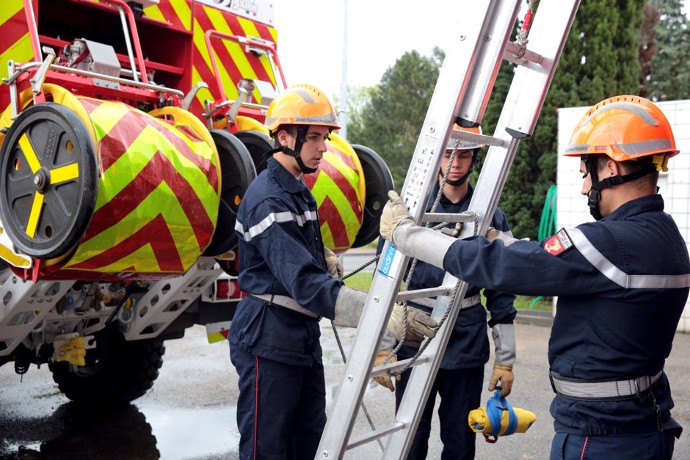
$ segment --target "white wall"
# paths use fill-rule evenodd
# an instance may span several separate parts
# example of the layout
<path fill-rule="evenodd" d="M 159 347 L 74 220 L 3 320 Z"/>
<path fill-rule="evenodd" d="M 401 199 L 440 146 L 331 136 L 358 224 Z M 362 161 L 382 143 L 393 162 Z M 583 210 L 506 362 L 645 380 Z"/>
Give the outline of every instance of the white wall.
<path fill-rule="evenodd" d="M 659 184 L 660 192 L 665 201 L 665 211 L 673 216 L 688 246 L 690 247 L 690 100 L 663 102 L 657 104 L 667 117 L 673 129 L 677 147 L 682 152 L 669 160 L 669 172 L 660 174 Z M 557 195 L 557 228 L 575 226 L 582 222 L 593 220 L 589 213 L 585 197 L 581 195 L 582 177 L 579 171 L 579 157 L 565 157 L 561 154 L 565 149 L 576 124 L 589 107 L 559 108 L 558 134 Z M 690 332 L 690 300 L 686 306 L 678 328 L 679 331 Z"/>

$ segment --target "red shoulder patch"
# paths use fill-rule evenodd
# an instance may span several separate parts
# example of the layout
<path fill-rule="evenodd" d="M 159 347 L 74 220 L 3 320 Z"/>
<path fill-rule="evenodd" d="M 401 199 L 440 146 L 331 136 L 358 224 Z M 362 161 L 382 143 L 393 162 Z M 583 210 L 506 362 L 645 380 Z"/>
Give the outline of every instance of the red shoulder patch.
<path fill-rule="evenodd" d="M 556 256 L 564 252 L 572 247 L 573 245 L 565 229 L 561 229 L 555 234 L 549 238 L 544 242 L 543 249 L 550 254 Z"/>

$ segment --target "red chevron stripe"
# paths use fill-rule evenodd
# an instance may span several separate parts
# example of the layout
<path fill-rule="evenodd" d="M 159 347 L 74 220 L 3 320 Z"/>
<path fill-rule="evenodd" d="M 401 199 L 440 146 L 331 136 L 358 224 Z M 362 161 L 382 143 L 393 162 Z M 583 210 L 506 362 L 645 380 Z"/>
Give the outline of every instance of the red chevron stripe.
<path fill-rule="evenodd" d="M 174 146 L 178 153 L 191 162 L 199 167 L 202 171 L 206 171 L 209 183 L 215 187 L 218 181 L 216 170 L 210 159 L 206 159 L 196 154 L 188 144 L 167 129 L 161 123 L 145 123 L 146 118 L 141 116 L 134 110 L 129 110 L 115 125 L 100 142 L 100 165 L 101 171 L 105 171 L 126 152 L 141 133 L 145 127 L 152 128 Z M 90 114 L 103 102 L 84 98 L 79 99 Z M 199 136 L 191 129 L 179 127 L 178 131 L 182 132 L 195 142 L 201 142 Z M 170 123 L 164 120 L 158 120 L 162 123 Z"/>
<path fill-rule="evenodd" d="M 249 52 L 246 56 L 252 68 L 256 74 L 259 81 L 271 81 L 269 75 L 266 71 L 259 58 L 250 53 Z M 224 17 L 231 30 L 233 35 L 246 36 L 247 34 L 241 26 L 237 16 L 233 15 L 224 15 Z M 223 50 L 226 55 L 227 53 L 227 60 L 231 60 L 230 55 L 224 50 Z M 260 31 L 260 25 L 256 22 L 257 31 Z M 222 59 L 223 64 L 228 61 Z M 272 37 L 267 38 L 272 41 Z"/>
<path fill-rule="evenodd" d="M 0 54 L 3 54 L 16 44 L 27 32 L 27 24 L 24 9 L 21 9 L 6 21 L 0 25 L 0 32 L 2 39 L 0 42 Z M 7 69 L 3 69 L 3 73 L 7 73 Z"/>
<path fill-rule="evenodd" d="M 115 246 L 69 268 L 79 270 L 96 270 L 122 260 L 145 245 L 150 243 L 161 271 L 166 272 L 183 272 L 183 268 L 178 251 L 165 219 L 160 214 L 138 231 Z"/>
<path fill-rule="evenodd" d="M 233 60 L 224 48 L 220 39 L 211 38 L 211 43 L 217 55 L 218 65 L 224 67 L 233 82 L 238 82 L 242 77 L 241 72 Z M 195 7 L 195 19 L 203 31 L 214 30 L 215 29 L 205 10 L 200 4 Z M 236 35 L 235 31 L 231 32 Z"/>
<path fill-rule="evenodd" d="M 311 174 L 303 175 L 305 184 L 312 190 L 320 174 L 325 174 L 332 179 L 344 195 L 352 207 L 356 215 L 361 219 L 362 211 L 361 202 L 357 195 L 356 191 L 347 179 L 337 168 L 327 161 L 323 161 L 320 165 L 318 174 Z"/>
<path fill-rule="evenodd" d="M 271 27 L 268 26 L 257 22 L 255 25 L 260 37 L 261 38 L 272 42 L 275 43 L 275 38 L 271 32 Z"/>
<path fill-rule="evenodd" d="M 88 228 L 83 241 L 87 241 L 120 221 L 139 206 L 144 198 L 148 197 L 161 183 L 166 182 L 174 192 L 176 197 L 186 216 L 192 224 L 195 235 L 200 248 L 204 249 L 209 243 L 214 231 L 214 224 L 207 214 L 197 194 L 187 180 L 176 171 L 174 167 L 164 155 L 157 153 L 134 179 L 117 195 L 95 212 L 91 223 Z"/>
<path fill-rule="evenodd" d="M 160 9 L 161 13 L 170 24 L 172 28 L 180 30 L 189 30 L 187 27 L 178 16 L 176 12 L 172 6 L 170 1 L 164 1 L 159 3 L 158 8 Z"/>
<path fill-rule="evenodd" d="M 346 227 L 342 218 L 336 207 L 330 198 L 326 197 L 319 207 L 318 211 L 320 216 L 324 216 L 323 222 L 327 222 L 332 234 L 334 242 L 337 248 L 347 248 L 351 245 L 348 239 Z"/>
<path fill-rule="evenodd" d="M 200 51 L 195 47 L 193 55 L 193 65 L 199 75 L 200 81 L 207 82 L 209 86 L 208 90 L 209 90 L 216 101 L 220 100 L 220 96 L 217 91 L 216 87 L 214 74 L 212 68 L 204 59 Z M 196 113 L 202 113 L 204 108 L 202 103 L 202 108 L 201 112 L 193 112 Z M 198 101 L 197 97 L 194 101 Z M 203 38 L 203 33 L 200 34 Z"/>

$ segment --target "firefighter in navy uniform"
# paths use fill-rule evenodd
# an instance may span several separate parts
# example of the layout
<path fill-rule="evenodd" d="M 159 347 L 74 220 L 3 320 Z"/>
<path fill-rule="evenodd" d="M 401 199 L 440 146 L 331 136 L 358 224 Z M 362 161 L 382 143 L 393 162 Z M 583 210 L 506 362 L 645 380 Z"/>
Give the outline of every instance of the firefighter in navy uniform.
<path fill-rule="evenodd" d="M 283 91 L 268 107 L 266 124 L 275 140 L 275 149 L 269 152 L 267 167 L 250 185 L 239 207 L 235 229 L 239 239 L 239 287 L 249 295 L 239 303 L 230 328 L 229 339 L 231 360 L 239 375 L 239 398 L 237 404 L 237 422 L 240 433 L 240 459 L 314 459 L 325 423 L 325 384 L 320 337 L 319 320 L 323 317 L 333 320 L 335 325 L 356 327 L 366 298 L 366 293 L 348 288 L 335 275 L 343 272 L 336 255 L 325 249 L 321 238 L 316 201 L 302 179 L 302 174 L 315 173 L 326 149 L 325 143 L 331 131 L 340 128 L 333 107 L 325 94 L 311 85 L 295 85 Z M 411 320 L 412 332 L 433 335 L 435 322 L 421 312 Z M 402 339 L 403 324 L 395 324 L 390 333 Z"/>
<path fill-rule="evenodd" d="M 467 422 L 469 412 L 481 405 L 481 397 L 484 375 L 484 366 L 490 355 L 487 331 L 487 312 L 481 304 L 480 287 L 469 286 L 461 305 L 461 310 L 457 318 L 408 455 L 408 460 L 426 459 L 435 405 L 436 395 L 440 397 L 439 415 L 441 440 L 443 444 L 442 459 L 474 459 L 476 435 Z M 453 139 L 449 144 L 442 161 L 439 182 L 430 197 L 426 212 L 431 211 L 439 189 L 443 184 L 443 192 L 434 213 L 461 213 L 467 211 L 473 194 L 473 188 L 468 181 L 478 160 L 477 156 L 482 145 L 474 142 Z M 493 373 L 488 388 L 492 392 L 499 381 L 503 396 L 510 395 L 513 379 L 512 368 L 515 358 L 515 338 L 513 322 L 517 312 L 513 305 L 515 295 L 486 290 L 487 308 L 490 314 L 489 324 L 494 340 L 496 358 Z M 418 262 L 408 287 L 411 291 L 441 285 L 445 274 L 444 270 L 423 262 Z M 400 404 L 412 370 L 408 369 L 401 376 L 395 388 L 390 377 L 386 375 L 375 377 L 375 381 L 396 392 L 396 408 Z M 436 299 L 428 298 L 408 301 L 408 306 L 431 313 Z M 497 209 L 492 220 L 492 227 L 509 233 L 508 222 L 503 212 Z M 418 352 L 418 347 L 404 344 L 392 361 L 409 359 Z M 378 352 L 375 365 L 383 364 L 392 350 L 385 346 Z M 465 129 L 456 124 L 453 130 L 481 134 L 481 127 Z M 382 250 L 384 239 L 379 240 L 378 254 Z M 446 182 L 442 179 L 447 170 Z"/>
<path fill-rule="evenodd" d="M 663 212 L 664 201 L 657 191 L 658 171 L 667 169 L 667 160 L 678 153 L 670 126 L 664 114 L 651 101 L 635 96 L 619 96 L 602 101 L 587 112 L 574 131 L 566 155 L 579 156 L 584 181 L 582 192 L 596 221 L 563 230 L 541 242 L 520 241 L 489 228 L 487 235 L 460 240 L 415 225 L 400 198 L 392 192 L 381 219 L 381 234 L 403 252 L 440 267 L 471 284 L 516 294 L 559 296 L 549 346 L 550 379 L 556 395 L 550 407 L 556 431 L 551 447 L 551 459 L 584 459 L 649 460 L 672 459 L 674 444 L 682 429 L 671 416 L 673 402 L 669 382 L 663 370 L 665 360 L 669 355 L 678 323 L 687 300 L 690 283 L 690 263 L 687 246 L 671 216 Z"/>

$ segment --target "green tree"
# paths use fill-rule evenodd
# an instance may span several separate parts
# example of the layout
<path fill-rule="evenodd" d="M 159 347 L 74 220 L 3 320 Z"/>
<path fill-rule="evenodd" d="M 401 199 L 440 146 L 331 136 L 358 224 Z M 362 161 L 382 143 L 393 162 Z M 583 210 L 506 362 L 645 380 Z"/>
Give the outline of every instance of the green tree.
<path fill-rule="evenodd" d="M 437 79 L 442 58 L 442 52 L 437 48 L 431 57 L 423 57 L 416 51 L 406 52 L 385 72 L 379 84 L 364 90 L 367 101 L 363 103 L 358 99 L 359 107 L 349 106 L 348 138 L 350 142 L 365 145 L 375 150 L 386 162 L 391 170 L 396 188 L 400 190 L 405 178 Z"/>
<path fill-rule="evenodd" d="M 690 22 L 683 12 L 683 0 L 651 0 L 644 8 L 644 21 L 640 33 L 640 62 L 642 69 L 640 77 L 640 95 L 656 101 L 683 99 L 690 97 Z"/>

